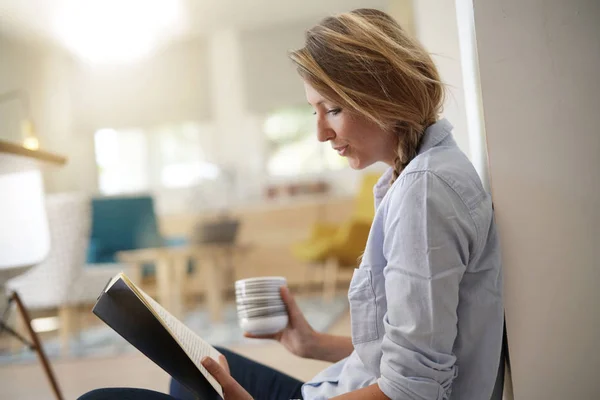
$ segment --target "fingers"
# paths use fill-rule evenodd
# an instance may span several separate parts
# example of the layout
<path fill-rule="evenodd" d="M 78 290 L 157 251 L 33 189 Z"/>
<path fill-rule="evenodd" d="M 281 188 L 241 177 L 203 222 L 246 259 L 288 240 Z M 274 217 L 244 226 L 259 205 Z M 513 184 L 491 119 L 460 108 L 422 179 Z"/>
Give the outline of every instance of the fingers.
<path fill-rule="evenodd" d="M 280 289 L 281 297 L 287 308 L 287 310 L 290 320 L 290 322 L 293 326 L 300 318 L 304 319 L 304 316 L 302 312 L 296 302 L 288 287 L 283 285 Z"/>
<path fill-rule="evenodd" d="M 217 381 L 224 388 L 230 385 L 233 379 L 227 370 L 213 359 L 209 357 L 205 357 L 201 362 L 204 367 Z"/>
<path fill-rule="evenodd" d="M 209 357 L 205 357 L 201 362 L 204 367 L 217 381 L 223 389 L 226 399 L 239 400 L 252 400 L 252 398 L 248 392 L 234 379 L 233 379 L 229 373 L 229 368 L 226 360 L 224 356 L 220 354 L 218 362 Z"/>
<path fill-rule="evenodd" d="M 230 369 L 227 361 L 225 356 L 221 354 L 220 356 L 219 354 L 219 363 L 224 370 L 225 370 L 228 375 L 230 375 Z"/>

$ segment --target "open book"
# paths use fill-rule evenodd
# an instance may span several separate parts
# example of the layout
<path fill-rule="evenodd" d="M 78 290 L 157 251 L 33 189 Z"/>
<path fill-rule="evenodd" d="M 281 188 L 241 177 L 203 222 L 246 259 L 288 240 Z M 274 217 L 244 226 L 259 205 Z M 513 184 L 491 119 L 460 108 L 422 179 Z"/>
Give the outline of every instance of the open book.
<path fill-rule="evenodd" d="M 154 300 L 131 282 L 124 274 L 120 273 L 111 280 L 100 295 L 93 309 L 93 313 L 140 351 L 193 393 L 200 398 L 213 398 L 216 391 L 223 398 L 222 388 L 217 382 L 200 363 L 206 355 L 218 360 L 219 352 L 168 312 Z"/>

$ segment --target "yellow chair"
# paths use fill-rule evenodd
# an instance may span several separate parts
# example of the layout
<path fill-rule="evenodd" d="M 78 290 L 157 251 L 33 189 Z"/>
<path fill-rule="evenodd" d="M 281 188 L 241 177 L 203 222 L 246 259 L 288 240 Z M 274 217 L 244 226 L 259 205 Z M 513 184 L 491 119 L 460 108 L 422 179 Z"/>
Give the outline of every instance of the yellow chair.
<path fill-rule="evenodd" d="M 292 253 L 295 258 L 311 264 L 324 267 L 324 298 L 328 300 L 332 299 L 335 293 L 338 271 L 340 267 L 356 267 L 359 259 L 364 250 L 374 215 L 373 188 L 380 176 L 379 174 L 364 174 L 361 185 L 356 199 L 355 208 L 350 219 L 339 225 L 320 222 L 315 223 L 308 239 L 292 246 Z"/>

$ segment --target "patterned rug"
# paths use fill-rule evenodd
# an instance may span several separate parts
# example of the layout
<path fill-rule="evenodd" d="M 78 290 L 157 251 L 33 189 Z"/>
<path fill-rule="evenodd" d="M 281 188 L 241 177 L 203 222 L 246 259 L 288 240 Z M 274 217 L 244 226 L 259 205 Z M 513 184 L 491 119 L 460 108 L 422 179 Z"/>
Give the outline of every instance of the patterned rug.
<path fill-rule="evenodd" d="M 103 357 L 117 356 L 123 354 L 137 352 L 136 349 L 106 325 L 101 325 L 82 331 L 78 338 L 71 341 L 70 346 L 70 355 L 61 356 L 58 338 L 45 341 L 44 346 L 46 353 L 51 360 L 74 358 Z M 209 319 L 208 311 L 201 307 L 187 313 L 183 322 L 201 337 L 212 345 L 229 346 L 235 345 L 265 343 L 261 340 L 244 338 L 238 324 L 235 305 L 231 303 L 224 308 L 223 315 L 223 321 L 219 323 L 212 323 Z M 311 325 L 317 331 L 327 331 L 348 308 L 348 301 L 345 295 L 336 296 L 331 302 L 325 303 L 320 295 L 297 297 L 297 302 Z M 36 354 L 30 350 L 24 349 L 16 353 L 0 352 L 0 365 L 29 363 L 37 361 Z"/>

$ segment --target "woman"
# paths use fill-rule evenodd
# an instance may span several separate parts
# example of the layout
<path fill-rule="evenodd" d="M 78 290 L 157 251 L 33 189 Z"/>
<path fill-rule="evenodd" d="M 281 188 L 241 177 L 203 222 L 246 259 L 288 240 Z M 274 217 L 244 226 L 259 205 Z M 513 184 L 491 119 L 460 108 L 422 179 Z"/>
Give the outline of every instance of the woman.
<path fill-rule="evenodd" d="M 490 197 L 485 191 L 474 168 L 452 138 L 450 122 L 437 119 L 443 103 L 443 86 L 431 57 L 386 14 L 376 10 L 361 9 L 326 19 L 307 32 L 305 47 L 290 54 L 305 85 L 306 96 L 316 115 L 318 141 L 327 142 L 356 169 L 362 169 L 376 162 L 383 162 L 390 166 L 374 189 L 376 212 L 360 267 L 355 270 L 348 293 L 352 322 L 352 338 L 344 338 L 318 333 L 312 330 L 287 290 L 282 287 L 282 296 L 288 308 L 290 325 L 273 337 L 295 355 L 336 363 L 305 384 L 278 372 L 223 349 L 225 360 L 206 359 L 203 364 L 223 386 L 227 400 L 258 398 L 351 399 L 442 399 L 481 400 L 491 398 L 499 365 L 503 327 L 502 282 L 499 250 Z M 171 395 L 181 399 L 193 398 L 176 382 L 172 382 Z"/>

